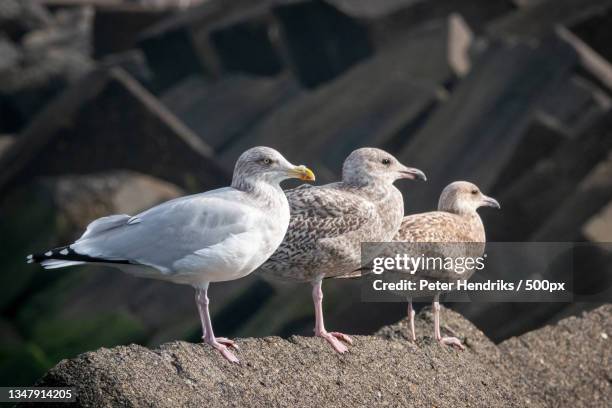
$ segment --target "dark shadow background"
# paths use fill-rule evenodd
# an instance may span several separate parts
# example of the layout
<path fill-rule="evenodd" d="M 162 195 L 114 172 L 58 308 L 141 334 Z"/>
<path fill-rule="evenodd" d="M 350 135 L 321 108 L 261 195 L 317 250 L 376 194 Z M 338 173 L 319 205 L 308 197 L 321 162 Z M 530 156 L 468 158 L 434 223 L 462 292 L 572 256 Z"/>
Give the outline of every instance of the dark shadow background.
<path fill-rule="evenodd" d="M 0 385 L 29 385 L 59 360 L 99 347 L 135 342 L 151 346 L 174 339 L 199 341 L 200 329 L 191 288 L 129 277 L 111 269 L 88 267 L 49 271 L 24 263 L 26 254 L 73 241 L 92 219 L 113 213 L 134 213 L 176 196 L 227 185 L 236 157 L 253 145 L 272 145 L 293 162 L 309 164 L 321 184 L 338 179 L 343 159 L 355 148 L 372 145 L 389 150 L 406 164 L 426 171 L 428 183 L 398 182 L 405 196 L 407 214 L 434 209 L 441 189 L 453 180 L 468 179 L 502 203 L 502 211 L 482 211 L 489 241 L 612 241 L 612 101 L 612 0 L 309 0 L 241 1 L 2 0 L 0 10 Z M 217 335 L 232 336 L 310 334 L 314 323 L 308 285 L 277 285 L 252 277 L 213 286 L 211 297 Z M 488 303 L 452 305 L 497 342 L 597 305 L 593 303 Z M 325 281 L 327 326 L 350 333 L 369 333 L 404 316 L 404 304 L 361 303 L 359 281 Z M 575 260 L 575 290 L 583 294 L 611 285 L 609 250 L 592 246 Z"/>

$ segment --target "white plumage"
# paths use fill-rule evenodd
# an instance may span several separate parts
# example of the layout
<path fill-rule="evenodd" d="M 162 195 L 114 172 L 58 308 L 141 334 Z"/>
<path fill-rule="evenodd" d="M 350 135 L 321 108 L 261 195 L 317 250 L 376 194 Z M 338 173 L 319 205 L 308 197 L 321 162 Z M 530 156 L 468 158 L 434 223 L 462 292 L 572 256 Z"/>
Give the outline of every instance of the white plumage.
<path fill-rule="evenodd" d="M 127 272 L 200 287 L 205 282 L 214 282 L 232 280 L 245 276 L 266 260 L 269 255 L 281 242 L 289 221 L 289 209 L 284 195 L 279 197 L 274 219 L 270 218 L 268 209 L 260 207 L 258 201 L 245 192 L 229 187 L 177 199 L 161 204 L 135 216 L 117 215 L 102 218 L 91 223 L 82 237 L 69 247 L 77 253 L 95 258 L 118 261 L 123 260 L 130 262 L 127 267 L 119 266 Z"/>
<path fill-rule="evenodd" d="M 281 154 L 270 148 L 258 147 L 244 152 L 236 163 L 231 187 L 222 188 L 169 201 L 134 216 L 125 215 L 113 215 L 93 221 L 79 239 L 70 245 L 27 257 L 29 262 L 38 262 L 48 269 L 91 263 L 111 265 L 136 276 L 159 279 L 193 286 L 196 290 L 196 297 L 202 322 L 205 341 L 217 349 L 230 361 L 238 361 L 225 345 L 235 346 L 231 340 L 214 337 L 208 309 L 207 289 L 210 282 L 228 281 L 244 277 L 262 264 L 282 242 L 289 223 L 289 207 L 287 199 L 279 184 L 285 178 L 315 179 L 313 173 L 305 167 L 292 165 Z"/>

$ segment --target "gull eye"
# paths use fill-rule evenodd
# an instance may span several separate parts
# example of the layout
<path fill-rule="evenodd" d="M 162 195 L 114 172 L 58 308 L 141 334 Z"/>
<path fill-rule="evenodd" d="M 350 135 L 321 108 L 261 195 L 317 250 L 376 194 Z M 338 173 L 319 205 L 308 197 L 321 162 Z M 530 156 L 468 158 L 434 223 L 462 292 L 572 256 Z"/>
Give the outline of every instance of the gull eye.
<path fill-rule="evenodd" d="M 472 196 L 473 195 L 477 195 L 478 194 L 478 190 L 475 189 L 471 191 Z"/>
<path fill-rule="evenodd" d="M 391 164 L 390 160 L 387 158 L 383 159 L 382 160 L 382 164 L 387 166 Z"/>
<path fill-rule="evenodd" d="M 270 165 L 272 164 L 272 160 L 269 158 L 265 158 L 261 161 L 266 165 Z"/>

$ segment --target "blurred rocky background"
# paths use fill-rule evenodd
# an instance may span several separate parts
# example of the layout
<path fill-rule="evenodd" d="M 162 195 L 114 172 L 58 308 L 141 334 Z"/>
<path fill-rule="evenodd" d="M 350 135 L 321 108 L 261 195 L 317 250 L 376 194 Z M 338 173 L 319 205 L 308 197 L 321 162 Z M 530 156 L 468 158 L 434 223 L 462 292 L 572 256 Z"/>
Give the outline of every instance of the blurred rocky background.
<path fill-rule="evenodd" d="M 83 267 L 49 272 L 23 262 L 26 254 L 75 240 L 90 220 L 111 213 L 133 213 L 177 196 L 227 185 L 236 156 L 248 147 L 264 144 L 280 149 L 291 161 L 314 167 L 321 184 L 338 178 L 342 161 L 353 148 L 375 145 L 389 150 L 405 163 L 423 169 L 430 179 L 427 184 L 401 183 L 408 213 L 434 209 L 440 189 L 453 180 L 468 179 L 502 202 L 502 212 L 483 211 L 490 241 L 612 241 L 612 0 L 148 0 L 0 0 L 0 385 L 29 385 L 60 360 L 94 348 L 134 342 L 152 347 L 174 338 L 198 342 L 200 331 L 191 288 L 134 278 L 104 267 Z M 301 285 L 274 285 L 255 277 L 214 285 L 211 296 L 217 334 L 227 336 L 311 334 L 313 322 L 309 287 Z M 610 253 L 604 244 L 577 256 L 576 302 L 537 304 L 450 304 L 497 342 L 598 305 L 581 299 L 612 284 Z M 325 281 L 328 327 L 351 333 L 370 333 L 405 316 L 404 304 L 361 303 L 359 281 Z"/>

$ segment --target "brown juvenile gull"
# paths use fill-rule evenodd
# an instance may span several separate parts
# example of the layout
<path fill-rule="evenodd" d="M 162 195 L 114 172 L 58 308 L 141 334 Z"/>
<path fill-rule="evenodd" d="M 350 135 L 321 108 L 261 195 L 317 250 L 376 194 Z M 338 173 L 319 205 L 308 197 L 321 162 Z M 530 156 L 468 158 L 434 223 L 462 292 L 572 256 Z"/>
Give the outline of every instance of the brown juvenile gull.
<path fill-rule="evenodd" d="M 208 288 L 210 282 L 234 280 L 246 276 L 263 263 L 280 244 L 286 232 L 289 221 L 289 207 L 287 199 L 279 184 L 284 179 L 314 180 L 314 174 L 306 167 L 292 165 L 279 152 L 267 147 L 255 147 L 244 152 L 236 163 L 231 186 L 171 200 L 134 216 L 116 215 L 101 218 L 89 224 L 84 234 L 75 243 L 43 253 L 28 256 L 28 262 L 36 262 L 49 269 L 89 263 L 111 265 L 135 276 L 159 279 L 193 286 L 196 291 L 196 300 L 203 330 L 203 340 L 219 351 L 228 361 L 239 362 L 228 346 L 238 349 L 233 341 L 214 336 L 209 310 Z"/>
<path fill-rule="evenodd" d="M 452 257 L 466 256 L 477 257 L 483 254 L 486 241 L 485 229 L 477 209 L 484 206 L 500 208 L 499 203 L 494 199 L 483 194 L 476 185 L 465 181 L 456 181 L 444 188 L 441 194 L 438 205 L 438 211 L 416 214 L 404 217 L 399 230 L 394 238 L 394 241 L 422 243 L 450 243 L 452 245 L 431 247 L 430 253 L 424 253 L 425 256 L 439 256 L 443 251 L 453 252 Z M 440 317 L 439 292 L 435 292 L 433 301 L 434 323 L 434 331 L 435 339 L 442 344 L 450 345 L 463 349 L 461 341 L 455 337 L 442 337 L 440 333 Z M 412 280 L 427 279 L 433 281 L 439 281 L 456 279 L 457 275 L 453 270 L 441 271 L 431 271 L 421 270 L 410 276 Z M 412 337 L 415 341 L 414 312 L 412 305 L 412 299 L 408 297 L 408 311 Z M 451 243 L 468 243 L 464 246 L 455 246 Z M 467 273 L 462 278 L 469 279 L 472 273 Z M 417 246 L 424 250 L 425 246 Z"/>
<path fill-rule="evenodd" d="M 326 339 L 338 353 L 349 350 L 339 339 L 351 344 L 350 336 L 337 332 L 327 332 L 324 325 L 322 302 L 322 279 L 328 277 L 339 277 L 351 273 L 361 266 L 360 243 L 368 241 L 388 241 L 394 236 L 400 225 L 404 212 L 402 193 L 392 185 L 398 179 L 425 179 L 424 173 L 417 169 L 406 167 L 390 154 L 382 150 L 373 148 L 362 148 L 352 152 L 344 162 L 342 172 L 342 181 L 320 186 L 302 186 L 286 192 L 291 210 L 291 217 L 286 235 L 280 246 L 259 270 L 265 276 L 287 281 L 310 282 L 313 287 L 312 294 L 315 310 L 315 335 Z"/>

